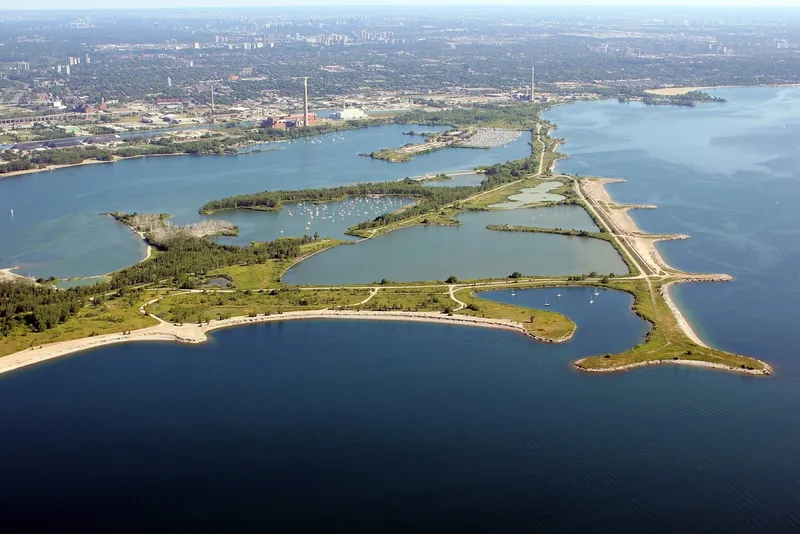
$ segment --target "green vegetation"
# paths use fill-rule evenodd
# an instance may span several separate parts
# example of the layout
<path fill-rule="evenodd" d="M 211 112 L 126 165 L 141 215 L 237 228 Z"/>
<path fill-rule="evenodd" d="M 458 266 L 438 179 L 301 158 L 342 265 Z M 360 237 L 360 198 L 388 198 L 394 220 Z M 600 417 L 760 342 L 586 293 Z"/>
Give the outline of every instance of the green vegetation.
<path fill-rule="evenodd" d="M 246 265 L 263 264 L 270 260 L 286 260 L 298 257 L 301 252 L 301 245 L 313 242 L 312 238 L 308 236 L 301 238 L 285 238 L 270 242 L 258 243 L 243 247 L 216 244 L 203 238 L 183 235 L 179 235 L 169 239 L 161 244 L 161 253 L 149 261 L 139 263 L 114 273 L 108 285 L 113 289 L 141 284 L 155 283 L 166 279 L 176 286 L 183 288 L 196 288 L 206 274 L 213 270 L 234 265 Z"/>
<path fill-rule="evenodd" d="M 456 108 L 438 111 L 415 111 L 397 116 L 396 122 L 416 124 L 433 125 L 467 126 L 478 125 L 485 127 L 525 130 L 533 129 L 539 120 L 539 113 L 541 109 L 539 105 L 527 103 L 500 105 L 493 104 L 487 105 L 478 105 L 468 108 Z"/>
<path fill-rule="evenodd" d="M 455 313 L 472 316 L 499 319 L 507 319 L 520 322 L 530 334 L 540 339 L 547 340 L 560 340 L 572 335 L 577 327 L 568 317 L 555 312 L 538 310 L 480 299 L 476 294 L 474 288 L 463 288 L 456 291 L 455 297 L 467 305 L 467 307 Z M 483 290 L 490 290 L 496 288 L 487 288 Z"/>
<path fill-rule="evenodd" d="M 148 307 L 146 311 L 172 323 L 203 322 L 241 316 L 255 317 L 259 315 L 273 314 L 291 311 L 314 310 L 352 306 L 362 301 L 370 295 L 367 289 L 341 289 L 307 290 L 296 288 L 280 288 L 271 290 L 245 291 L 238 290 L 229 292 L 212 290 L 190 293 L 179 293 L 162 299 Z"/>
<path fill-rule="evenodd" d="M 212 278 L 216 276 L 222 276 L 230 280 L 234 288 L 242 290 L 272 288 L 282 286 L 281 277 L 292 265 L 313 254 L 338 245 L 349 245 L 353 242 L 333 239 L 325 239 L 301 244 L 297 256 L 271 260 L 265 262 L 246 265 L 234 265 L 210 271 L 205 278 Z"/>
<path fill-rule="evenodd" d="M 144 292 L 140 289 L 123 289 L 89 300 L 88 296 L 93 290 L 93 286 L 75 288 L 68 290 L 59 290 L 47 287 L 36 286 L 24 280 L 0 283 L 0 357 L 28 348 L 58 341 L 64 341 L 120 332 L 131 331 L 157 324 L 155 320 L 139 313 L 139 308 L 147 299 L 154 298 L 153 292 Z"/>
<path fill-rule="evenodd" d="M 398 163 L 411 161 L 412 157 L 411 153 L 402 152 L 397 149 L 381 149 L 380 151 L 361 154 L 361 156 L 369 157 L 373 159 L 381 160 L 393 163 Z"/>
<path fill-rule="evenodd" d="M 495 231 L 516 232 L 545 233 L 599 239 L 614 243 L 613 240 L 609 234 L 602 229 L 598 232 L 592 231 L 568 229 L 521 226 L 507 225 L 487 225 L 486 229 Z"/>
<path fill-rule="evenodd" d="M 429 288 L 381 288 L 367 303 L 360 305 L 358 309 L 380 311 L 435 312 L 447 312 L 455 308 L 455 303 L 450 298 L 447 288 L 433 286 Z"/>
<path fill-rule="evenodd" d="M 709 362 L 734 368 L 752 370 L 763 370 L 764 366 L 762 362 L 752 358 L 698 345 L 688 338 L 680 328 L 674 316 L 661 296 L 654 293 L 663 289 L 663 282 L 653 280 L 653 294 L 645 280 L 614 280 L 609 283 L 609 287 L 625 291 L 634 295 L 635 300 L 633 309 L 636 314 L 651 323 L 652 327 L 646 336 L 644 342 L 623 353 L 589 357 L 576 362 L 576 366 L 583 369 L 611 369 L 658 360 L 689 360 Z"/>

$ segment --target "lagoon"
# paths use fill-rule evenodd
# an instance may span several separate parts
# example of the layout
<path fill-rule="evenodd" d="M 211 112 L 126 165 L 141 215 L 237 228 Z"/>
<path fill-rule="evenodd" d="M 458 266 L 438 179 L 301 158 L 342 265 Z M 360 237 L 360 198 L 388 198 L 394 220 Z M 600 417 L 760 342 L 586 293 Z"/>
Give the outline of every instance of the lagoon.
<path fill-rule="evenodd" d="M 140 158 L 109 164 L 94 164 L 0 179 L 0 267 L 19 266 L 22 274 L 63 277 L 86 276 L 106 273 L 134 263 L 144 257 L 144 244 L 126 228 L 98 214 L 110 211 L 171 213 L 177 225 L 202 219 L 197 210 L 206 202 L 216 198 L 265 190 L 325 187 L 371 181 L 382 181 L 464 169 L 526 157 L 530 152 L 527 135 L 505 146 L 489 150 L 450 148 L 416 157 L 410 162 L 393 164 L 364 157 L 358 154 L 406 143 L 409 125 L 387 125 L 266 145 L 279 150 L 239 156 L 180 156 Z M 242 234 L 258 235 L 260 221 L 251 217 L 241 229 Z M 225 212 L 210 217 L 225 220 Z"/>
<path fill-rule="evenodd" d="M 552 208 L 525 209 L 487 212 L 464 212 L 456 217 L 462 223 L 457 226 L 418 226 L 395 231 L 354 245 L 334 248 L 313 256 L 290 269 L 282 278 L 286 284 L 313 284 L 317 285 L 366 284 L 382 280 L 407 281 L 443 280 L 454 274 L 458 279 L 505 277 L 516 271 L 529 275 L 561 275 L 586 274 L 590 272 L 624 274 L 628 272 L 626 265 L 610 243 L 595 239 L 547 234 L 493 231 L 485 229 L 489 224 L 504 224 L 596 230 L 596 226 L 581 207 L 573 206 L 560 206 Z"/>

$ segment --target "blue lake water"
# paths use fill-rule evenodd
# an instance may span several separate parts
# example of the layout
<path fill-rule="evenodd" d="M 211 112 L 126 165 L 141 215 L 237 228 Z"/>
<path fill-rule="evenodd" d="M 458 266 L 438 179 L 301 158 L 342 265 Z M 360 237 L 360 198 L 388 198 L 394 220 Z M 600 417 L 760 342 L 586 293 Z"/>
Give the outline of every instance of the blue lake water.
<path fill-rule="evenodd" d="M 556 346 L 537 343 L 516 333 L 471 327 L 388 322 L 318 321 L 266 324 L 215 332 L 209 344 L 194 346 L 154 343 L 111 347 L 65 358 L 0 377 L 0 404 L 0 422 L 14 437 L 0 441 L 0 464 L 5 480 L 0 489 L 6 524 L 24 530 L 140 532 L 145 529 L 315 531 L 644 531 L 656 525 L 668 530 L 789 531 L 800 527 L 795 498 L 800 477 L 797 424 L 778 414 L 795 412 L 797 400 L 777 380 L 735 376 L 712 371 L 669 367 L 599 377 L 571 370 L 569 362 L 584 355 L 618 351 L 641 340 L 648 327 L 630 312 L 630 295 L 604 291 L 593 307 L 586 304 L 587 288 L 562 288 L 557 307 L 576 319 L 579 328 L 572 342 Z M 539 307 L 548 291 L 518 291 L 513 301 Z M 508 292 L 495 292 L 487 298 L 510 300 Z"/>
<path fill-rule="evenodd" d="M 144 245 L 125 228 L 97 214 L 110 211 L 171 213 L 176 224 L 201 220 L 197 211 L 202 204 L 215 198 L 270 189 L 297 189 L 397 179 L 447 171 L 468 170 L 477 166 L 521 158 L 530 153 L 529 138 L 523 135 L 515 142 L 490 150 L 461 149 L 451 148 L 419 156 L 410 162 L 392 164 L 358 155 L 407 142 L 409 125 L 389 125 L 267 145 L 278 150 L 240 156 L 186 156 L 142 158 L 110 164 L 88 165 L 0 180 L 0 267 L 20 266 L 20 272 L 41 276 L 72 277 L 106 273 L 134 263 L 144 257 Z M 241 233 L 251 235 L 273 235 L 271 220 L 250 217 Z M 452 183 L 473 183 L 476 178 L 467 176 Z M 226 219 L 227 214 L 221 212 L 211 218 Z M 12 217 L 8 215 L 11 208 L 16 214 Z"/>
<path fill-rule="evenodd" d="M 619 104 L 615 101 L 580 103 L 547 111 L 546 118 L 558 124 L 558 135 L 567 138 L 561 149 L 572 157 L 557 164 L 562 172 L 623 177 L 628 182 L 607 187 L 615 201 L 657 204 L 659 209 L 630 212 L 645 231 L 687 233 L 692 239 L 658 244 L 666 260 L 676 267 L 690 271 L 729 273 L 736 278 L 733 283 L 685 285 L 672 290 L 705 339 L 723 349 L 756 355 L 777 364 L 780 374 L 790 371 L 800 377 L 800 331 L 795 326 L 800 320 L 800 286 L 797 282 L 797 266 L 800 262 L 800 231 L 795 208 L 800 196 L 800 88 L 717 89 L 714 93 L 727 99 L 728 103 L 685 108 Z"/>
<path fill-rule="evenodd" d="M 628 272 L 626 265 L 609 242 L 594 239 L 547 234 L 493 231 L 485 228 L 490 224 L 504 224 L 597 230 L 596 226 L 583 209 L 577 206 L 557 206 L 557 207 L 486 212 L 466 212 L 456 216 L 462 223 L 457 226 L 418 226 L 393 232 L 349 246 L 331 249 L 311 257 L 290 269 L 282 279 L 288 284 L 309 284 L 328 285 L 369 283 L 385 279 L 399 281 L 443 280 L 453 275 L 461 279 L 504 277 L 516 271 L 529 275 L 585 274 L 590 272 L 624 274 Z"/>

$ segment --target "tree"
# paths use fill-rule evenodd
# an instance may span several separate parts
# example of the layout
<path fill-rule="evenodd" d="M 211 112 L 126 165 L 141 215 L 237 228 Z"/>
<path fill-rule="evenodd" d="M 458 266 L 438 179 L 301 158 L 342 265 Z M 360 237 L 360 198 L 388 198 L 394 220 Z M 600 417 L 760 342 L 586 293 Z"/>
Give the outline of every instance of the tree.
<path fill-rule="evenodd" d="M 509 278 L 516 279 L 518 279 L 522 277 L 522 273 L 516 271 L 509 275 Z"/>
<path fill-rule="evenodd" d="M 317 232 L 316 231 L 313 235 L 313 239 L 314 241 L 318 241 L 320 237 L 319 233 Z"/>
<path fill-rule="evenodd" d="M 456 276 L 452 275 L 445 280 L 445 283 L 449 284 L 453 284 L 458 283 L 458 279 Z"/>

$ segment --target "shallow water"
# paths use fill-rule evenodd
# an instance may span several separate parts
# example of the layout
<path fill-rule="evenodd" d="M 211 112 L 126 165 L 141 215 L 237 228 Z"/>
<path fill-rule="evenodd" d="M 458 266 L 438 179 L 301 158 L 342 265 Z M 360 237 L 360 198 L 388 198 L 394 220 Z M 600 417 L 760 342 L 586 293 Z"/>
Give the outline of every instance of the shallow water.
<path fill-rule="evenodd" d="M 490 205 L 489 208 L 500 209 L 516 209 L 528 204 L 539 202 L 557 202 L 562 200 L 566 197 L 548 192 L 561 186 L 562 182 L 551 181 L 542 183 L 533 188 L 524 188 L 517 194 L 509 196 L 507 201 Z"/>
<path fill-rule="evenodd" d="M 591 272 L 623 274 L 629 271 L 611 243 L 594 239 L 548 234 L 494 231 L 486 229 L 487 224 L 502 224 L 570 228 L 593 230 L 597 228 L 582 208 L 571 206 L 489 212 L 468 212 L 457 215 L 462 224 L 455 226 L 419 226 L 392 232 L 375 239 L 366 240 L 352 246 L 334 248 L 313 256 L 290 269 L 283 278 L 286 284 L 311 284 L 328 285 L 370 283 L 384 279 L 399 281 L 443 280 L 454 274 L 458 279 L 504 277 L 515 271 L 525 274 L 552 275 L 584 274 Z"/>

